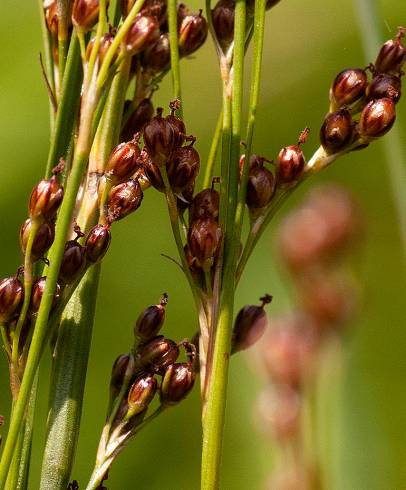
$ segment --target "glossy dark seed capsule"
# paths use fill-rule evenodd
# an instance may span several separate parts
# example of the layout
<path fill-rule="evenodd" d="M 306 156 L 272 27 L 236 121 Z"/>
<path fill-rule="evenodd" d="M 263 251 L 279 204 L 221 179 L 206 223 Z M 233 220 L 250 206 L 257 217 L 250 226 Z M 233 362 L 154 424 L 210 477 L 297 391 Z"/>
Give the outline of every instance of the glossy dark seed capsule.
<path fill-rule="evenodd" d="M 160 35 L 159 39 L 152 45 L 147 47 L 142 56 L 142 64 L 145 69 L 152 74 L 157 74 L 163 71 L 170 63 L 170 56 L 169 37 L 168 32 Z"/>
<path fill-rule="evenodd" d="M 37 260 L 45 255 L 45 254 L 52 244 L 54 240 L 55 232 L 55 225 L 52 223 L 43 222 L 39 227 L 36 233 L 33 243 L 31 251 L 31 255 L 33 260 Z M 25 254 L 30 232 L 32 227 L 32 221 L 29 217 L 21 226 L 20 233 L 20 243 L 23 254 Z"/>
<path fill-rule="evenodd" d="M 38 312 L 46 284 L 46 275 L 37 279 L 34 283 L 32 289 L 30 304 L 30 312 L 34 313 Z M 60 298 L 60 291 L 61 289 L 59 284 L 57 284 L 56 287 L 53 300 L 53 306 L 54 308 Z"/>
<path fill-rule="evenodd" d="M 140 164 L 140 150 L 137 142 L 133 140 L 132 141 L 120 143 L 113 151 L 109 158 L 105 171 L 105 176 L 115 184 L 121 183 L 129 179 L 136 171 Z"/>
<path fill-rule="evenodd" d="M 179 402 L 186 397 L 193 388 L 196 376 L 191 362 L 186 362 L 184 363 L 176 363 L 171 365 L 167 368 L 163 377 L 161 388 L 161 403 L 171 405 Z"/>
<path fill-rule="evenodd" d="M 73 282 L 79 275 L 83 270 L 85 266 L 86 260 L 86 249 L 78 243 L 76 239 L 67 241 L 65 245 L 65 249 L 59 273 L 58 280 L 61 284 L 68 284 Z"/>
<path fill-rule="evenodd" d="M 327 115 L 320 130 L 320 141 L 325 150 L 329 153 L 335 153 L 343 149 L 351 143 L 353 132 L 353 123 L 350 112 L 345 107 Z"/>
<path fill-rule="evenodd" d="M 85 32 L 91 30 L 93 26 L 97 23 L 99 14 L 99 0 L 74 0 L 72 10 L 72 21 L 75 27 Z"/>
<path fill-rule="evenodd" d="M 142 151 L 142 162 L 145 175 L 151 185 L 156 189 L 161 192 L 165 192 L 165 187 L 160 171 L 159 167 L 153 162 L 150 156 L 144 148 Z"/>
<path fill-rule="evenodd" d="M 159 304 L 150 306 L 145 309 L 139 316 L 136 322 L 134 329 L 134 335 L 142 341 L 146 341 L 156 336 L 159 332 L 164 322 L 165 316 L 165 309 L 168 299 L 167 294 L 164 294 L 161 299 Z"/>
<path fill-rule="evenodd" d="M 232 41 L 234 37 L 234 27 L 235 5 L 235 0 L 219 0 L 212 11 L 212 19 L 213 25 L 218 41 L 223 49 L 225 51 Z"/>
<path fill-rule="evenodd" d="M 184 122 L 179 118 L 175 115 L 176 111 L 180 106 L 180 102 L 177 100 L 175 100 L 170 103 L 171 113 L 166 117 L 166 121 L 172 126 L 174 133 L 174 147 L 178 147 L 182 146 L 185 140 L 186 134 L 186 128 Z"/>
<path fill-rule="evenodd" d="M 99 63 L 100 65 L 103 61 L 105 56 L 114 39 L 114 35 L 112 31 L 109 33 L 105 34 L 101 37 L 99 49 L 98 54 Z M 95 38 L 92 38 L 89 42 L 86 49 L 86 60 L 89 61 L 93 47 L 95 42 Z"/>
<path fill-rule="evenodd" d="M 29 215 L 32 220 L 51 221 L 53 220 L 62 201 L 64 192 L 63 187 L 59 184 L 56 174 L 49 179 L 43 179 L 35 186 L 31 194 L 29 204 Z"/>
<path fill-rule="evenodd" d="M 345 69 L 337 75 L 332 85 L 330 92 L 330 101 L 335 108 L 339 108 L 345 105 L 350 105 L 363 97 L 368 84 L 367 75 L 364 69 L 356 68 L 352 68 L 350 69 Z"/>
<path fill-rule="evenodd" d="M 220 196 L 218 191 L 212 188 L 208 188 L 210 189 L 205 189 L 198 193 L 194 198 L 190 206 L 189 211 L 189 219 L 190 223 L 200 218 L 211 218 L 217 221 L 219 214 L 219 208 Z"/>
<path fill-rule="evenodd" d="M 359 123 L 359 133 L 364 139 L 379 137 L 383 135 L 389 131 L 395 122 L 396 116 L 395 104 L 393 100 L 389 98 L 384 98 L 369 102 L 362 112 Z"/>
<path fill-rule="evenodd" d="M 394 40 L 388 40 L 381 48 L 374 65 L 376 72 L 381 73 L 393 74 L 397 75 L 401 73 L 403 64 L 405 63 L 406 57 L 406 48 L 402 44 L 402 40 L 405 34 L 405 28 L 400 27 L 397 35 Z"/>
<path fill-rule="evenodd" d="M 176 361 L 179 355 L 179 349 L 177 345 L 174 341 L 167 339 L 164 336 L 160 335 L 153 338 L 139 348 L 136 357 L 136 361 L 137 365 L 144 369 L 151 369 L 158 373 Z"/>
<path fill-rule="evenodd" d="M 133 113 L 131 114 L 122 131 L 120 138 L 124 141 L 132 139 L 136 133 L 140 132 L 145 124 L 153 118 L 154 111 L 152 103 L 149 98 L 144 98 L 139 104 Z"/>
<path fill-rule="evenodd" d="M 178 30 L 178 37 L 179 51 L 181 56 L 188 56 L 200 48 L 207 38 L 208 30 L 207 20 L 202 16 L 202 10 L 197 14 L 188 14 L 182 17 Z"/>
<path fill-rule="evenodd" d="M 126 418 L 134 417 L 135 416 L 146 410 L 153 399 L 156 393 L 158 385 L 154 376 L 150 374 L 143 374 L 136 379 L 131 386 L 129 391 L 127 400 L 128 404 L 128 412 Z"/>
<path fill-rule="evenodd" d="M 397 76 L 386 74 L 379 74 L 374 77 L 367 90 L 367 101 L 374 100 L 384 98 L 390 98 L 396 103 L 398 102 L 401 96 L 401 79 Z"/>
<path fill-rule="evenodd" d="M 275 180 L 271 171 L 264 167 L 262 161 L 262 165 L 257 165 L 249 170 L 247 185 L 246 202 L 248 207 L 252 209 L 259 209 L 268 205 L 272 199 L 275 187 Z"/>
<path fill-rule="evenodd" d="M 159 24 L 156 18 L 148 15 L 138 14 L 134 22 L 128 32 L 125 38 L 124 43 L 128 54 L 132 55 L 132 56 L 141 52 L 153 44 L 158 40 L 160 35 Z"/>
<path fill-rule="evenodd" d="M 261 299 L 262 303 L 261 305 L 247 305 L 240 310 L 236 318 L 234 325 L 232 337 L 232 352 L 235 352 L 247 349 L 257 342 L 263 335 L 268 325 L 268 320 L 267 315 L 264 309 L 264 306 L 272 301 L 272 296 L 266 295 Z"/>
<path fill-rule="evenodd" d="M 86 256 L 87 260 L 93 263 L 96 263 L 102 259 L 106 253 L 109 247 L 111 241 L 111 237 L 110 226 L 106 225 L 96 224 L 90 231 L 86 239 L 85 247 L 86 249 Z"/>
<path fill-rule="evenodd" d="M 177 141 L 173 125 L 168 119 L 162 117 L 162 109 L 158 109 L 156 116 L 151 119 L 144 127 L 143 134 L 145 146 L 154 164 L 160 166 L 164 164 L 168 161 Z"/>
<path fill-rule="evenodd" d="M 116 359 L 113 365 L 111 374 L 110 385 L 110 390 L 111 398 L 114 399 L 119 393 L 123 384 L 125 375 L 131 358 L 129 354 L 120 354 Z"/>
<path fill-rule="evenodd" d="M 107 205 L 107 214 L 110 220 L 117 221 L 125 217 L 139 208 L 143 198 L 143 192 L 137 179 L 131 179 L 114 187 L 110 192 Z"/>
<path fill-rule="evenodd" d="M 167 6 L 165 1 L 159 0 L 146 0 L 143 5 L 141 12 L 142 15 L 146 15 L 154 17 L 158 19 L 160 26 L 165 22 L 167 15 Z M 126 17 L 135 3 L 135 0 L 121 0 L 121 8 L 123 17 Z"/>
<path fill-rule="evenodd" d="M 200 218 L 191 223 L 188 233 L 188 244 L 190 252 L 196 266 L 205 270 L 209 270 L 213 266 L 214 262 L 217 257 L 220 250 L 222 235 L 221 229 L 216 220 L 212 218 Z"/>
<path fill-rule="evenodd" d="M 17 277 L 13 276 L 4 279 L 0 281 L 0 323 L 8 323 L 14 316 L 18 314 L 22 306 L 24 298 L 24 289 L 20 280 Z"/>
<path fill-rule="evenodd" d="M 193 146 L 189 145 L 190 146 L 178 147 L 173 153 L 167 167 L 168 178 L 171 186 L 174 192 L 179 193 L 189 185 L 194 182 L 198 174 L 200 167 L 200 158 L 198 153 Z"/>
<path fill-rule="evenodd" d="M 277 180 L 278 184 L 288 184 L 295 183 L 300 177 L 303 171 L 305 164 L 305 158 L 300 145 L 305 142 L 309 131 L 307 127 L 300 135 L 298 144 L 289 146 L 282 149 L 278 155 L 277 166 Z"/>

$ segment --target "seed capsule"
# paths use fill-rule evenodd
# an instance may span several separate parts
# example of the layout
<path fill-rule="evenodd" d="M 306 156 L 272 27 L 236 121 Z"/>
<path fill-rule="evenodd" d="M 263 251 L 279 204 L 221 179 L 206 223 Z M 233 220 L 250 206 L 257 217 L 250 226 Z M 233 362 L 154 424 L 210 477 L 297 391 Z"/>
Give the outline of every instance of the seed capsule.
<path fill-rule="evenodd" d="M 141 12 L 142 15 L 146 15 L 154 17 L 158 19 L 160 26 L 166 21 L 167 7 L 166 2 L 161 0 L 146 0 L 143 5 Z M 135 0 L 121 0 L 121 8 L 123 17 L 126 17 L 135 3 Z"/>
<path fill-rule="evenodd" d="M 46 251 L 50 248 L 54 240 L 55 232 L 55 226 L 53 223 L 49 223 L 43 222 L 40 226 L 37 231 L 33 242 L 31 252 L 31 256 L 33 260 L 37 260 L 45 255 Z M 32 221 L 29 217 L 21 226 L 20 233 L 20 243 L 23 254 L 25 254 L 28 241 L 30 233 L 32 226 Z"/>
<path fill-rule="evenodd" d="M 85 266 L 86 260 L 86 249 L 78 243 L 77 238 L 73 240 L 69 240 L 65 245 L 65 249 L 59 273 L 58 280 L 61 284 L 68 284 L 73 282 L 83 270 Z"/>
<path fill-rule="evenodd" d="M 381 48 L 374 65 L 376 71 L 379 73 L 395 74 L 396 75 L 401 73 L 402 67 L 406 59 L 406 49 L 401 43 L 405 33 L 405 28 L 399 28 L 398 34 L 394 40 L 388 40 Z"/>
<path fill-rule="evenodd" d="M 198 174 L 200 166 L 200 158 L 198 153 L 192 145 L 181 147 L 176 149 L 173 153 L 167 167 L 168 177 L 171 186 L 174 192 L 178 193 L 187 187 L 190 183 L 194 182 Z"/>
<path fill-rule="evenodd" d="M 161 299 L 159 304 L 150 306 L 143 311 L 139 316 L 136 322 L 134 329 L 134 335 L 142 341 L 146 341 L 157 335 L 161 328 L 164 322 L 165 316 L 165 309 L 168 299 L 167 294 L 164 294 Z"/>
<path fill-rule="evenodd" d="M 362 137 L 366 139 L 380 137 L 389 131 L 395 122 L 396 116 L 395 104 L 393 100 L 389 98 L 383 98 L 369 102 L 362 112 L 360 117 L 359 126 L 359 132 Z"/>
<path fill-rule="evenodd" d="M 172 126 L 174 133 L 174 147 L 178 147 L 182 146 L 185 140 L 186 132 L 186 128 L 184 122 L 179 118 L 175 115 L 176 111 L 180 108 L 180 104 L 179 100 L 175 100 L 170 103 L 171 113 L 166 117 L 166 121 Z"/>
<path fill-rule="evenodd" d="M 140 150 L 136 141 L 132 140 L 132 141 L 121 143 L 115 148 L 109 158 L 105 171 L 105 175 L 115 184 L 124 182 L 130 178 L 135 172 L 139 166 L 140 162 Z"/>
<path fill-rule="evenodd" d="M 87 260 L 93 263 L 97 263 L 103 258 L 107 251 L 109 247 L 111 241 L 111 237 L 110 226 L 100 225 L 102 224 L 96 224 L 90 231 L 86 239 L 85 247 L 86 249 L 86 256 Z"/>
<path fill-rule="evenodd" d="M 146 177 L 151 185 L 156 189 L 161 192 L 165 192 L 165 185 L 162 179 L 161 173 L 159 167 L 155 165 L 147 151 L 144 148 L 142 151 L 142 160 L 144 172 Z"/>
<path fill-rule="evenodd" d="M 320 130 L 320 141 L 325 150 L 329 153 L 335 153 L 343 149 L 351 143 L 353 132 L 353 124 L 350 112 L 345 107 L 327 115 Z"/>
<path fill-rule="evenodd" d="M 202 15 L 201 9 L 198 14 L 188 14 L 183 16 L 180 23 L 178 35 L 179 51 L 181 56 L 186 56 L 190 55 L 203 45 L 207 37 L 208 31 L 207 21 Z"/>
<path fill-rule="evenodd" d="M 93 26 L 97 23 L 99 14 L 99 0 L 74 0 L 72 10 L 72 21 L 75 27 L 78 28 L 84 32 L 91 30 Z"/>
<path fill-rule="evenodd" d="M 112 32 L 105 34 L 101 37 L 100 42 L 98 54 L 99 64 L 101 65 L 108 50 L 112 43 L 114 39 L 114 35 L 112 30 Z M 86 60 L 89 61 L 93 47 L 95 42 L 95 38 L 92 38 L 89 42 L 86 49 Z"/>
<path fill-rule="evenodd" d="M 232 41 L 234 37 L 234 27 L 235 5 L 235 0 L 219 0 L 212 11 L 212 20 L 217 39 L 221 46 L 223 50 L 226 50 Z"/>
<path fill-rule="evenodd" d="M 160 35 L 159 24 L 156 18 L 148 15 L 138 14 L 127 34 L 124 41 L 127 53 L 133 56 L 143 51 L 157 41 Z"/>
<path fill-rule="evenodd" d="M 247 349 L 257 342 L 263 335 L 269 323 L 264 307 L 264 306 L 272 301 L 272 296 L 266 295 L 261 299 L 262 303 L 261 305 L 247 305 L 240 310 L 236 318 L 234 325 L 232 337 L 232 353 Z"/>
<path fill-rule="evenodd" d="M 163 377 L 161 388 L 161 403 L 167 405 L 172 405 L 177 403 L 184 399 L 193 388 L 196 376 L 191 362 L 187 362 L 183 363 L 176 363 L 171 365 L 167 368 Z"/>
<path fill-rule="evenodd" d="M 146 410 L 156 394 L 157 388 L 157 382 L 153 375 L 147 374 L 143 374 L 135 380 L 130 388 L 127 399 L 128 405 L 128 411 L 126 417 L 127 418 L 133 417 Z"/>
<path fill-rule="evenodd" d="M 221 229 L 217 222 L 212 218 L 199 218 L 191 224 L 188 233 L 188 239 L 187 237 L 190 252 L 197 267 L 208 270 L 213 266 L 214 262 L 217 257 L 220 250 L 222 235 Z"/>
<path fill-rule="evenodd" d="M 176 361 L 179 355 L 179 349 L 177 345 L 174 341 L 167 339 L 162 335 L 158 335 L 150 340 L 141 347 L 140 348 L 137 353 L 136 360 L 137 364 L 143 369 L 151 369 L 156 372 L 160 372 Z"/>
<path fill-rule="evenodd" d="M 332 85 L 330 92 L 330 100 L 333 107 L 338 108 L 352 104 L 363 97 L 368 84 L 367 77 L 365 70 L 358 68 L 348 69 L 344 70 L 337 75 Z"/>
<path fill-rule="evenodd" d="M 277 182 L 281 184 L 288 184 L 295 183 L 300 177 L 304 168 L 305 162 L 305 158 L 300 145 L 305 142 L 309 131 L 307 127 L 300 135 L 298 144 L 286 147 L 281 150 L 278 156 Z"/>
<path fill-rule="evenodd" d="M 14 276 L 7 278 L 0 281 L 0 323 L 8 323 L 14 316 L 18 314 L 22 306 L 24 298 L 24 289 L 20 280 L 17 277 Z"/>
<path fill-rule="evenodd" d="M 379 74 L 373 78 L 373 79 L 367 90 L 367 101 L 384 98 L 391 98 L 396 104 L 399 100 L 401 95 L 401 79 L 397 76 L 385 74 Z"/>
<path fill-rule="evenodd" d="M 107 205 L 107 214 L 110 220 L 117 221 L 122 219 L 139 208 L 143 198 L 143 192 L 137 179 L 131 179 L 114 187 L 110 192 Z"/>
<path fill-rule="evenodd" d="M 217 190 L 212 188 L 208 188 L 201 191 L 194 197 L 189 209 L 189 222 L 191 223 L 201 218 L 211 218 L 217 221 L 219 214 L 219 208 L 220 196 Z"/>
<path fill-rule="evenodd" d="M 134 137 L 135 134 L 141 131 L 143 127 L 153 116 L 154 111 L 152 103 L 149 98 L 144 98 L 140 103 L 135 110 L 131 115 L 125 125 L 122 131 L 120 136 L 121 140 L 129 140 Z"/>
<path fill-rule="evenodd" d="M 30 304 L 30 312 L 34 313 L 38 312 L 43 295 L 45 289 L 46 283 L 46 275 L 37 279 L 34 283 L 32 289 Z M 59 284 L 57 284 L 54 294 L 52 306 L 54 307 L 58 302 L 60 298 L 60 291 L 61 289 Z"/>
<path fill-rule="evenodd" d="M 272 172 L 263 166 L 263 160 L 260 165 L 250 168 L 248 175 L 246 199 L 247 206 L 251 209 L 259 209 L 268 205 L 272 199 L 275 188 L 275 180 Z"/>
<path fill-rule="evenodd" d="M 123 384 L 125 375 L 131 358 L 129 354 L 122 354 L 117 357 L 113 365 L 111 374 L 110 385 L 110 390 L 111 398 L 114 399 L 117 397 L 120 391 Z"/>
<path fill-rule="evenodd" d="M 148 152 L 148 153 L 155 165 L 161 166 L 167 162 L 174 148 L 176 141 L 176 137 L 173 125 L 168 119 L 162 117 L 162 109 L 158 109 L 158 114 L 149 121 L 144 127 L 143 133 L 145 146 Z"/>
<path fill-rule="evenodd" d="M 159 39 L 152 45 L 147 47 L 147 48 L 143 53 L 142 60 L 142 64 L 145 69 L 152 74 L 157 74 L 163 71 L 170 63 L 170 56 L 169 37 L 168 32 L 160 35 Z"/>
<path fill-rule="evenodd" d="M 32 220 L 52 221 L 55 216 L 63 198 L 63 188 L 59 183 L 55 174 L 50 179 L 46 180 L 46 179 L 41 180 L 34 188 L 31 194 L 29 204 L 29 215 Z"/>
<path fill-rule="evenodd" d="M 57 8 L 57 4 L 56 0 L 52 0 L 47 6 L 44 6 L 45 15 L 45 19 L 48 30 L 51 35 L 53 39 L 58 40 L 58 21 Z"/>

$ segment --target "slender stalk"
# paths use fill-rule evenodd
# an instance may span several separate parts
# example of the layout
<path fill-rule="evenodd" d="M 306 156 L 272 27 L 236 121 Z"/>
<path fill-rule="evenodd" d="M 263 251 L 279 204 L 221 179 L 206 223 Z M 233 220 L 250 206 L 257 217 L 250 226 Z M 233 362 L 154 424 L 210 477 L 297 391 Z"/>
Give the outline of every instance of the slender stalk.
<path fill-rule="evenodd" d="M 181 91 L 180 68 L 179 58 L 178 39 L 178 25 L 177 2 L 176 0 L 168 0 L 168 20 L 169 36 L 170 50 L 171 68 L 173 88 L 173 96 L 181 102 Z M 182 103 L 178 111 L 179 117 L 183 119 Z"/>
<path fill-rule="evenodd" d="M 214 168 L 219 145 L 222 134 L 223 122 L 223 117 L 222 112 L 220 112 L 213 137 L 210 149 L 206 166 L 203 184 L 203 189 L 210 187 L 211 182 L 214 172 Z"/>
<path fill-rule="evenodd" d="M 66 64 L 66 60 L 69 42 L 69 36 L 68 19 L 70 19 L 70 0 L 57 0 L 58 31 L 58 62 L 59 80 L 61 85 L 62 83 Z"/>

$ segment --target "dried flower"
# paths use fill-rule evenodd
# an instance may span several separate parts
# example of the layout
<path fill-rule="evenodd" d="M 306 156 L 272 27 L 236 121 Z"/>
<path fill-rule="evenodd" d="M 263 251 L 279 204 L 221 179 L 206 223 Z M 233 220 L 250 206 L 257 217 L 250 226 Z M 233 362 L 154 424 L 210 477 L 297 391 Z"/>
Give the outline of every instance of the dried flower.
<path fill-rule="evenodd" d="M 43 295 L 45 289 L 46 283 L 46 275 L 37 279 L 34 283 L 32 289 L 30 304 L 30 312 L 34 313 L 38 312 Z M 60 298 L 60 293 L 61 289 L 59 284 L 56 284 L 56 288 L 54 294 L 52 306 L 55 307 Z"/>
<path fill-rule="evenodd" d="M 137 364 L 143 369 L 151 369 L 156 372 L 160 372 L 176 361 L 179 355 L 179 349 L 176 343 L 171 340 L 166 338 L 162 335 L 158 335 L 150 340 L 139 348 L 136 358 Z"/>
<path fill-rule="evenodd" d="M 29 215 L 32 220 L 52 221 L 55 216 L 63 198 L 63 188 L 59 183 L 56 175 L 54 175 L 49 179 L 43 179 L 35 186 L 31 194 L 29 204 Z"/>
<path fill-rule="evenodd" d="M 180 56 L 187 56 L 198 50 L 207 38 L 208 30 L 207 21 L 202 15 L 201 9 L 198 14 L 189 14 L 184 15 L 180 22 L 178 38 Z"/>
<path fill-rule="evenodd" d="M 146 308 L 139 316 L 136 322 L 134 329 L 134 336 L 142 341 L 148 340 L 157 335 L 161 328 L 164 322 L 165 316 L 165 308 L 168 301 L 168 297 L 166 293 L 164 293 L 161 298 L 159 305 L 153 305 Z"/>
<path fill-rule="evenodd" d="M 24 297 L 24 289 L 22 283 L 15 275 L 4 279 L 0 281 L 0 323 L 6 323 L 11 320 L 16 315 L 17 315 L 23 303 Z"/>
<path fill-rule="evenodd" d="M 43 222 L 39 227 L 37 231 L 32 245 L 31 254 L 32 259 L 36 260 L 44 256 L 47 250 L 49 249 L 53 242 L 55 234 L 55 225 L 52 223 Z M 20 241 L 21 249 L 24 255 L 26 253 L 26 249 L 29 237 L 32 227 L 32 221 L 29 217 L 21 226 L 20 233 Z"/>
<path fill-rule="evenodd" d="M 138 14 L 134 22 L 130 28 L 124 40 L 125 48 L 130 55 L 135 55 L 145 50 L 149 46 L 153 45 L 158 39 L 160 35 L 159 24 L 156 18 L 148 15 Z"/>
<path fill-rule="evenodd" d="M 402 44 L 402 40 L 405 34 L 405 29 L 400 26 L 396 38 L 393 40 L 388 40 L 381 48 L 374 65 L 375 70 L 379 73 L 393 74 L 397 75 L 401 73 L 402 67 L 406 59 L 406 48 Z"/>
<path fill-rule="evenodd" d="M 374 100 L 368 103 L 361 114 L 359 124 L 359 132 L 362 138 L 367 141 L 372 138 L 380 137 L 389 131 L 395 122 L 396 117 L 395 102 L 390 98 L 381 98 L 383 99 Z"/>
<path fill-rule="evenodd" d="M 140 185 L 137 179 L 131 179 L 114 187 L 110 192 L 107 205 L 107 214 L 110 220 L 117 221 L 122 219 L 139 208 L 143 198 L 143 193 Z"/>
<path fill-rule="evenodd" d="M 379 74 L 374 77 L 367 90 L 367 101 L 384 98 L 391 98 L 396 104 L 399 100 L 401 95 L 401 81 L 400 77 L 394 75 L 384 74 Z"/>
<path fill-rule="evenodd" d="M 345 69 L 338 74 L 335 79 L 330 90 L 330 99 L 332 106 L 336 109 L 353 104 L 355 102 L 363 97 L 368 84 L 366 71 L 359 68 L 352 68 L 350 69 Z"/>
<path fill-rule="evenodd" d="M 140 162 L 140 150 L 136 141 L 132 139 L 132 141 L 120 143 L 113 151 L 108 160 L 105 171 L 105 176 L 115 184 L 121 183 L 129 179 L 135 172 L 139 166 Z"/>
<path fill-rule="evenodd" d="M 345 148 L 351 143 L 353 134 L 353 124 L 350 112 L 345 107 L 327 115 L 320 130 L 320 141 L 325 150 L 329 153 L 335 153 Z"/>
<path fill-rule="evenodd" d="M 220 249 L 222 234 L 221 229 L 216 220 L 212 218 L 207 217 L 205 218 L 200 218 L 192 222 L 189 229 L 187 239 L 190 252 L 197 267 L 208 270 L 212 267 Z"/>
<path fill-rule="evenodd" d="M 187 362 L 183 363 L 176 363 L 171 365 L 167 368 L 163 377 L 161 388 L 161 403 L 165 405 L 170 405 L 178 403 L 187 396 L 194 386 L 196 375 L 191 362 Z"/>
<path fill-rule="evenodd" d="M 97 224 L 90 230 L 86 240 L 85 246 L 86 250 L 86 257 L 89 262 L 95 263 L 99 261 L 103 258 L 107 251 L 109 247 L 111 240 L 110 225 L 105 225 Z"/>

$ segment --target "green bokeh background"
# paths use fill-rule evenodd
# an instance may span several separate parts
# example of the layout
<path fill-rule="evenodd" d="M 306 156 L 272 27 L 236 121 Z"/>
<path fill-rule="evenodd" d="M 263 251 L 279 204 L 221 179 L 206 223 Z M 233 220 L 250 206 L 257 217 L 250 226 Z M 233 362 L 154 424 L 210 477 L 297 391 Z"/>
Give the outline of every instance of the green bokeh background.
<path fill-rule="evenodd" d="M 397 490 L 406 488 L 406 404 L 405 263 L 382 144 L 378 142 L 362 152 L 345 157 L 315 180 L 341 182 L 354 192 L 364 211 L 366 240 L 363 251 L 357 255 L 357 272 L 364 289 L 364 310 L 353 326 L 354 332 L 346 347 L 347 369 L 341 389 L 341 402 L 325 422 L 334 435 L 322 448 L 329 463 L 330 488 L 342 490 Z M 104 262 L 86 389 L 81 433 L 73 477 L 83 486 L 90 473 L 105 412 L 109 373 L 114 357 L 130 347 L 133 320 L 144 306 L 154 303 L 164 290 L 170 295 L 165 332 L 171 337 L 180 339 L 191 335 L 197 327 L 190 292 L 175 265 L 161 257 L 161 253 L 176 255 L 162 194 L 150 191 L 146 194 L 142 209 L 115 226 L 112 247 Z M 306 125 L 314 128 L 306 152 L 316 147 L 318 127 L 327 109 L 328 88 L 333 76 L 344 67 L 365 64 L 352 1 L 284 0 L 269 14 L 266 34 L 263 79 L 255 140 L 255 151 L 274 157 L 280 147 L 294 142 L 299 131 Z M 21 260 L 18 244 L 18 230 L 27 213 L 27 197 L 33 185 L 42 175 L 48 148 L 48 106 L 38 61 L 41 41 L 36 2 L 1 0 L 0 61 L 0 170 L 1 276 L 12 275 Z M 108 484 L 111 489 L 189 490 L 198 488 L 201 443 L 198 395 L 196 391 L 183 403 L 160 418 L 126 449 L 114 466 Z M 261 489 L 272 467 L 273 448 L 270 442 L 254 428 L 252 406 L 263 381 L 242 355 L 232 361 L 224 449 L 222 488 L 232 490 Z M 212 43 L 208 42 L 194 59 L 181 62 L 185 117 L 189 131 L 198 137 L 197 146 L 204 160 L 216 121 L 220 102 L 220 84 Z M 237 294 L 237 306 L 254 301 L 266 290 L 274 294 L 273 312 L 286 310 L 290 303 L 287 287 L 275 261 L 272 246 L 273 224 L 267 232 L 252 258 Z M 47 357 L 42 365 L 30 489 L 37 489 L 44 432 L 50 362 Z M 403 0 L 380 1 L 381 28 L 391 38 L 397 26 L 406 23 L 406 7 Z M 9 407 L 7 369 L 1 355 L 0 413 L 7 415 Z M 403 99 L 399 105 L 399 120 L 405 153 L 406 103 Z M 165 106 L 170 99 L 170 84 L 166 80 L 155 101 Z M 282 211 L 282 215 L 306 192 L 307 183 Z M 336 396 L 337 386 L 332 382 L 331 396 Z"/>

